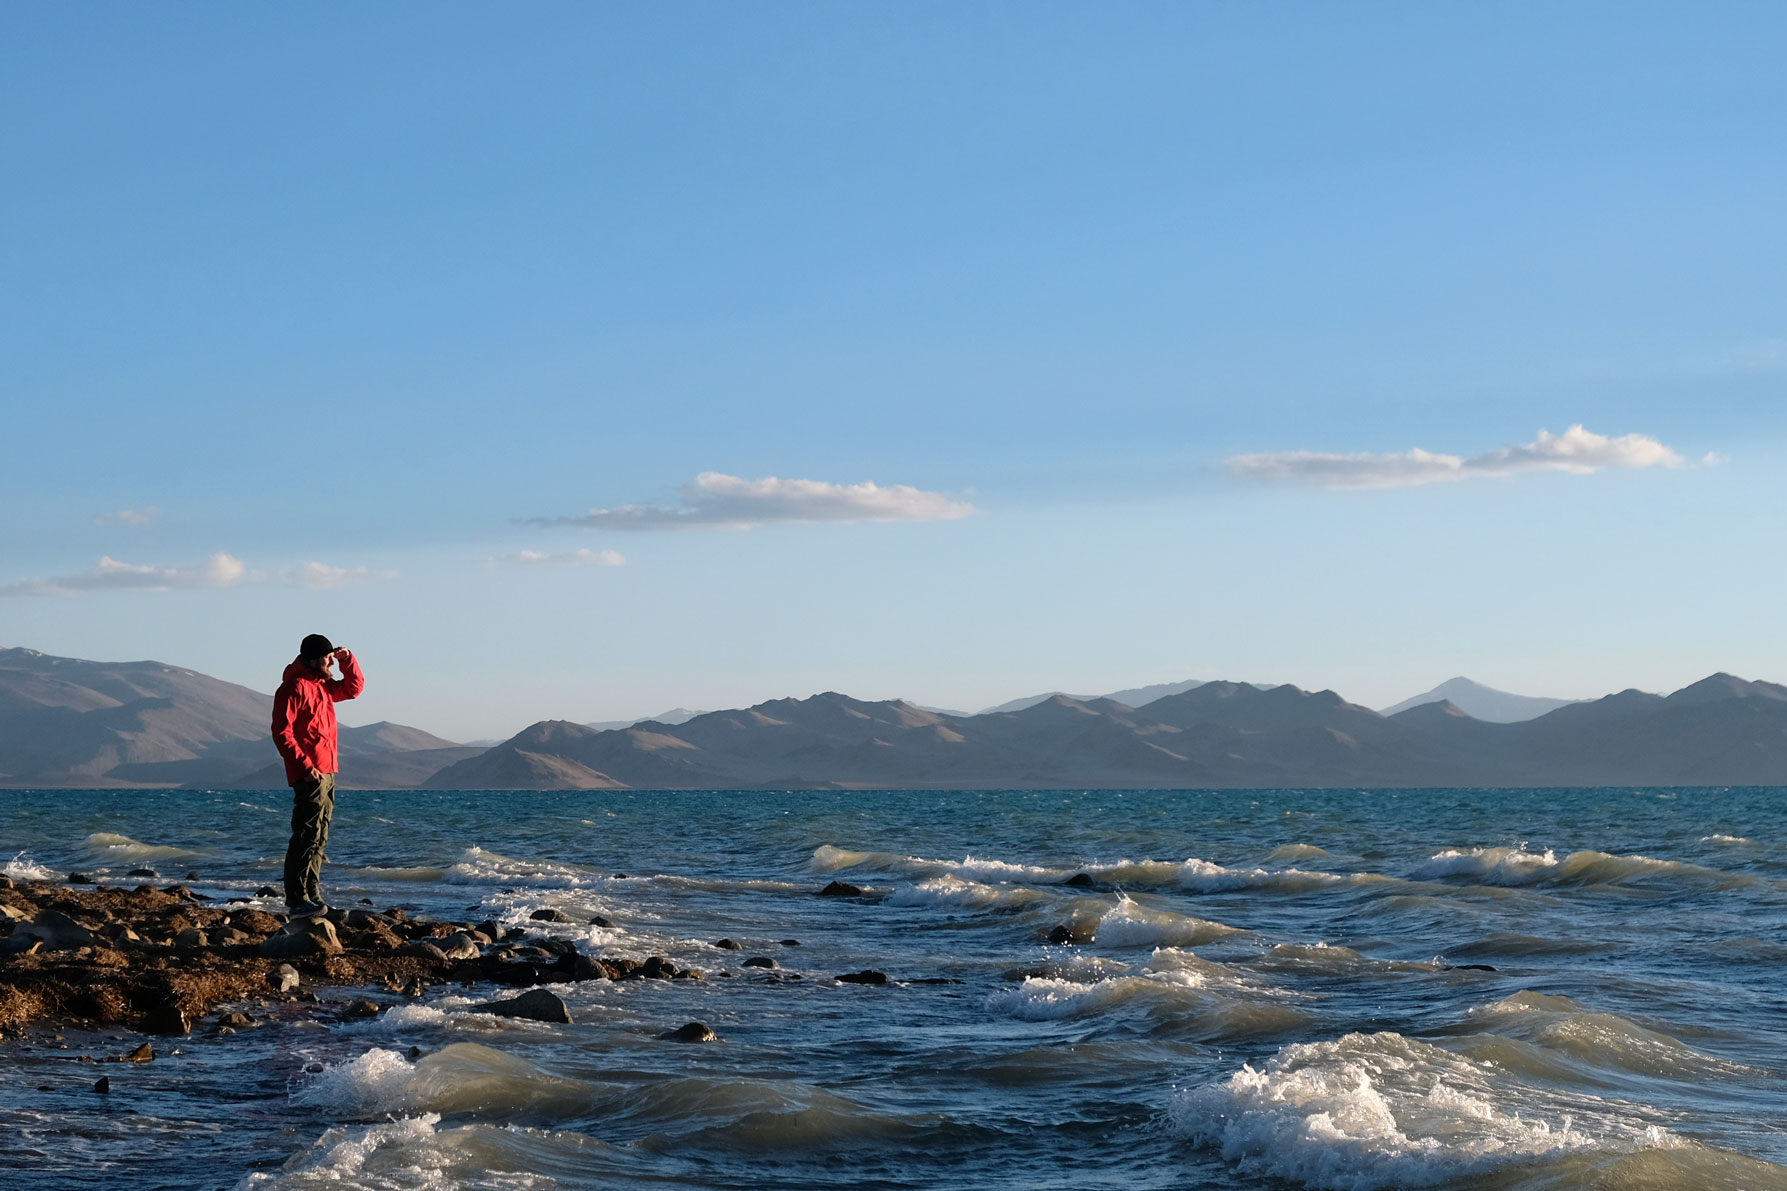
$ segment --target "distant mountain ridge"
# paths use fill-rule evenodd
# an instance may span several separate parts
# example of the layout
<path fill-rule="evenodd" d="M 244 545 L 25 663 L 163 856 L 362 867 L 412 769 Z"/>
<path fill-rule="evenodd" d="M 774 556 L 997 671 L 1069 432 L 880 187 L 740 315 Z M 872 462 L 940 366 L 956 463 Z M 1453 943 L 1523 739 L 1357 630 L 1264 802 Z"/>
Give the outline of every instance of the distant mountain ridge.
<path fill-rule="evenodd" d="M 1464 677 L 1455 677 L 1429 691 L 1383 709 L 1382 715 L 1393 716 L 1418 705 L 1448 701 L 1474 718 L 1488 722 L 1509 723 L 1533 719 L 1574 702 L 1570 700 L 1517 695 L 1495 689 Z"/>
<path fill-rule="evenodd" d="M 26 648 L 0 649 L 0 787 L 72 787 L 203 786 L 229 788 L 270 788 L 284 785 L 283 767 L 270 736 L 272 695 L 156 661 L 108 663 L 57 657 Z M 404 725 L 382 723 L 341 729 L 342 787 L 414 786 L 443 767 L 479 752 Z"/>
<path fill-rule="evenodd" d="M 894 788 L 1247 788 L 1577 786 L 1583 785 L 1696 786 L 1787 784 L 1787 687 L 1720 673 L 1665 696 L 1630 690 L 1506 723 L 1480 718 L 1452 699 L 1413 701 L 1384 715 L 1333 693 L 1223 681 L 1183 683 L 1169 695 L 1135 687 L 1141 706 L 1106 697 L 1045 696 L 1015 709 L 967 715 L 930 710 L 902 701 L 864 701 L 834 692 L 609 729 L 545 720 L 489 748 L 458 745 L 404 725 L 380 723 L 342 729 L 343 788 L 533 789 Z M 0 649 L 0 787 L 187 786 L 253 789 L 283 787 L 283 771 L 268 736 L 271 696 L 160 662 L 99 663 Z"/>
<path fill-rule="evenodd" d="M 1476 719 L 1450 701 L 1420 703 L 1389 717 L 1329 692 L 1225 682 L 1201 683 L 1137 708 L 1112 700 L 1053 695 L 1017 710 L 965 716 L 930 711 L 903 701 L 865 702 L 834 692 L 698 716 L 679 726 L 650 722 L 607 733 L 560 721 L 546 721 L 429 779 L 428 787 L 452 789 L 653 788 L 1114 788 L 1457 787 L 1601 785 L 1766 785 L 1787 782 L 1787 688 L 1719 674 L 1665 697 L 1632 691 L 1565 706 L 1532 720 L 1500 724 Z"/>

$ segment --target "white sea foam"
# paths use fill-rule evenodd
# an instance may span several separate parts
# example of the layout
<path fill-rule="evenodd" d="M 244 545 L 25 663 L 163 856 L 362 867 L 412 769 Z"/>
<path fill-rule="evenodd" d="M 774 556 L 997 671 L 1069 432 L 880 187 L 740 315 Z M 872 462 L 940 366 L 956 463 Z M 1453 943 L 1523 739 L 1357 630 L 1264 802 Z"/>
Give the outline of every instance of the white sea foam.
<path fill-rule="evenodd" d="M 87 853 L 100 863 L 137 863 L 181 857 L 197 857 L 202 853 L 176 847 L 149 844 L 118 833 L 96 832 L 86 836 Z"/>
<path fill-rule="evenodd" d="M 1442 850 L 1417 870 L 1417 875 L 1427 878 L 1463 876 L 1488 885 L 1521 886 L 1543 885 L 1574 886 L 1620 885 L 1648 881 L 1728 888 L 1754 884 L 1757 878 L 1682 862 L 1639 855 L 1617 855 L 1591 850 L 1572 852 L 1560 860 L 1551 849 L 1539 854 L 1527 851 L 1524 844 L 1516 847 L 1496 847 Z"/>
<path fill-rule="evenodd" d="M 1025 882 L 1055 885 L 1081 873 L 1103 884 L 1182 889 L 1206 893 L 1262 888 L 1286 891 L 1303 891 L 1351 881 L 1356 877 L 1294 868 L 1231 868 L 1200 858 L 1172 861 L 1122 859 L 1112 862 L 1094 862 L 1066 867 L 1021 864 L 969 855 L 958 862 L 881 852 L 856 852 L 822 844 L 813 854 L 812 867 L 820 873 L 855 867 L 932 876 L 949 875 L 982 882 Z"/>
<path fill-rule="evenodd" d="M 948 874 L 924 880 L 897 888 L 887 899 L 887 904 L 900 907 L 946 906 L 968 908 L 1016 907 L 1042 900 L 1046 895 L 1030 889 L 990 885 Z"/>
<path fill-rule="evenodd" d="M 374 1048 L 354 1059 L 332 1065 L 300 1079 L 290 1093 L 294 1103 L 342 1114 L 366 1116 L 397 1112 L 520 1112 L 551 1103 L 579 1107 L 589 1103 L 590 1085 L 553 1076 L 518 1057 L 476 1043 L 457 1042 L 412 1062 L 396 1051 Z"/>
<path fill-rule="evenodd" d="M 605 1185 L 615 1179 L 612 1146 L 584 1134 L 479 1124 L 440 1128 L 440 1114 L 429 1113 L 371 1126 L 328 1129 L 311 1147 L 295 1156 L 278 1172 L 252 1172 L 238 1186 L 238 1191 L 344 1191 L 543 1191 L 563 1185 L 545 1170 L 575 1170 L 589 1176 L 602 1176 Z"/>
<path fill-rule="evenodd" d="M 508 857 L 474 845 L 466 849 L 459 861 L 446 870 L 443 879 L 446 884 L 469 885 L 524 886 L 532 888 L 576 889 L 598 884 L 607 878 L 592 868 L 542 861 L 529 861 Z"/>
<path fill-rule="evenodd" d="M 1095 930 L 1096 942 L 1118 946 L 1195 946 L 1241 932 L 1237 928 L 1195 917 L 1147 907 L 1120 893 L 1117 903 L 1101 917 Z"/>
<path fill-rule="evenodd" d="M 57 879 L 59 874 L 31 860 L 25 852 L 20 852 L 0 866 L 0 873 L 15 880 L 35 880 L 44 881 Z"/>
<path fill-rule="evenodd" d="M 1723 834 L 1711 834 L 1700 838 L 1700 842 L 1709 842 L 1727 845 L 1752 845 L 1755 841 L 1746 837 Z"/>
<path fill-rule="evenodd" d="M 1434 1186 L 1585 1151 L 1616 1153 L 1679 1144 L 1672 1135 L 1637 1116 L 1636 1107 L 1584 1095 L 1549 1092 L 1442 1049 L 1390 1032 L 1285 1047 L 1260 1070 L 1248 1064 L 1225 1081 L 1178 1092 L 1170 1114 L 1175 1130 L 1201 1144 L 1214 1147 L 1247 1172 L 1337 1191 L 1373 1191 Z"/>
<path fill-rule="evenodd" d="M 1096 1015 L 1118 1006 L 1139 1001 L 1153 1006 L 1181 991 L 1201 988 L 1208 982 L 1200 972 L 1172 971 L 1099 980 L 1089 983 L 1050 977 L 1030 977 L 1014 988 L 997 990 L 987 996 L 985 1007 L 988 1012 L 1028 1021 L 1043 1021 Z"/>

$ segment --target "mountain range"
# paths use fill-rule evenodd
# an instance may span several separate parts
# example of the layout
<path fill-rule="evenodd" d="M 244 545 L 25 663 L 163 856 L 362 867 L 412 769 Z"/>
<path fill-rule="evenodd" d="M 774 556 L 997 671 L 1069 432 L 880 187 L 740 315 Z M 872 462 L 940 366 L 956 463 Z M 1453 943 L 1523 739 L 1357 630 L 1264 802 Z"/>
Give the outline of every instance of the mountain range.
<path fill-rule="evenodd" d="M 930 710 L 900 700 L 862 701 L 834 692 L 615 728 L 545 720 L 492 747 L 460 745 L 401 724 L 342 728 L 342 788 L 514 789 L 1183 787 L 1196 788 L 1787 784 L 1787 687 L 1717 674 L 1667 696 L 1629 690 L 1597 700 L 1561 704 L 1530 718 L 1500 722 L 1490 717 L 1532 711 L 1532 702 L 1459 679 L 1444 685 L 1483 711 L 1421 696 L 1384 714 L 1327 692 L 1220 681 L 1135 689 L 1141 706 L 1109 697 L 1084 699 L 1058 694 L 971 716 Z M 160 662 L 99 663 L 0 649 L 0 786 L 278 788 L 284 775 L 267 733 L 271 696 Z"/>

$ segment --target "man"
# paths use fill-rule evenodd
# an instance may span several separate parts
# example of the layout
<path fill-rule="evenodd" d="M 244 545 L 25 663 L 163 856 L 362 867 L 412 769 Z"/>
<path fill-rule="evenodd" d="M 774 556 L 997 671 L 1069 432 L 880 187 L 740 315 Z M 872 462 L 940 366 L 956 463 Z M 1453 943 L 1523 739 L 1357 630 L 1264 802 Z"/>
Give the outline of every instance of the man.
<path fill-rule="evenodd" d="M 349 650 L 338 648 L 319 633 L 304 637 L 298 656 L 286 669 L 273 701 L 272 736 L 285 765 L 287 779 L 294 792 L 291 838 L 284 864 L 285 900 L 294 915 L 314 916 L 326 910 L 321 894 L 320 873 L 332 815 L 337 767 L 337 721 L 333 703 L 358 696 L 365 687 L 359 663 Z M 343 673 L 339 678 L 331 672 L 331 664 L 339 662 Z"/>

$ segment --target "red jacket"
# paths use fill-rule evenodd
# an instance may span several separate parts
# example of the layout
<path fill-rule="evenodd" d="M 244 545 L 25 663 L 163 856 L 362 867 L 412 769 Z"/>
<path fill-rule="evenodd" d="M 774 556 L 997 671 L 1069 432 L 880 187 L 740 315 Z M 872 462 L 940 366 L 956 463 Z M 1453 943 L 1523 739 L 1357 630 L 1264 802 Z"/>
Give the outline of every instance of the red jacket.
<path fill-rule="evenodd" d="M 331 679 L 297 659 L 286 667 L 281 684 L 275 694 L 271 726 L 273 739 L 285 765 L 289 785 L 308 779 L 307 769 L 314 768 L 324 773 L 337 773 L 337 719 L 333 703 L 357 697 L 364 689 L 364 678 L 355 654 L 349 653 L 341 662 L 343 678 Z"/>

